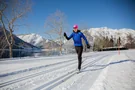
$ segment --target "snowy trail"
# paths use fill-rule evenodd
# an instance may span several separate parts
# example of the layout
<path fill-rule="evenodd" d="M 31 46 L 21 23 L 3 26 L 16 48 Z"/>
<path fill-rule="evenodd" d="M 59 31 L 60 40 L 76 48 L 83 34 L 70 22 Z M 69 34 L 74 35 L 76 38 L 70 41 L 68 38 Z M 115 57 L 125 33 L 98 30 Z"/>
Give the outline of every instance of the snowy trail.
<path fill-rule="evenodd" d="M 44 70 L 41 72 L 41 68 L 36 68 L 34 67 L 36 69 L 28 68 L 26 70 L 21 70 L 21 71 L 15 71 L 16 72 L 6 73 L 6 74 L 0 74 L 1 77 L 5 77 L 0 80 L 2 83 L 0 84 L 0 87 L 4 87 L 4 86 L 10 85 L 10 84 L 16 83 L 20 81 L 22 81 L 30 78 L 36 77 L 37 75 L 39 76 L 45 73 L 44 73 L 51 72 L 55 70 L 63 68 L 65 65 L 62 66 L 61 67 L 62 63 L 64 64 L 66 64 L 66 62 L 70 64 L 67 64 L 67 65 L 70 65 L 71 64 L 72 65 L 73 63 L 69 63 L 70 62 L 70 60 L 64 61 L 64 63 L 63 62 L 60 62 L 60 63 L 55 63 L 51 65 L 48 65 L 47 67 L 51 66 L 50 67 L 53 66 L 54 68 L 52 68 L 46 71 Z M 24 74 L 25 73 L 27 76 L 24 76 L 20 78 L 16 78 L 16 79 L 14 79 L 11 77 L 11 79 L 13 79 L 13 80 L 10 80 L 10 76 L 13 76 L 14 77 L 15 76 L 16 77 L 17 75 L 14 74 L 19 74 L 19 72 Z M 40 69 L 40 72 L 36 73 L 34 72 L 34 74 L 27 75 L 27 73 L 24 72 L 27 72 L 30 73 L 32 71 L 37 69 L 39 70 Z M 46 65 L 44 67 L 43 66 L 39 66 L 39 67 L 42 67 L 42 69 L 46 68 Z M 8 62 L 8 64 L 12 64 L 13 63 L 13 61 L 11 63 Z M 58 65 L 58 67 L 56 68 L 55 65 Z M 76 63 L 76 61 L 73 62 Z M 20 77 L 20 75 L 17 76 Z M 69 62 L 67 62 L 67 61 L 69 61 Z M 7 77 L 8 75 L 9 77 Z M 75 60 L 75 59 L 72 59 Z M 16 62 L 14 61 L 16 63 Z M 2 64 L 3 62 L 1 64 Z M 19 63 L 17 62 L 17 63 Z M 61 64 L 59 65 L 59 64 Z M 8 80 L 6 81 L 6 80 Z M 72 60 L 71 60 L 72 61 Z M 22 61 L 21 62 L 22 62 Z M 5 63 L 5 62 L 4 62 Z M 4 82 L 3 82 L 4 81 Z"/>
<path fill-rule="evenodd" d="M 54 80 L 50 82 L 49 81 L 50 86 L 49 87 L 48 83 L 43 85 L 35 89 L 36 90 L 45 89 L 46 90 L 50 90 L 54 88 L 64 82 L 69 79 L 75 75 L 76 75 L 77 71 L 76 73 L 76 70 L 71 70 L 73 71 L 70 71 L 66 74 L 62 76 L 61 77 Z M 103 59 L 106 55 L 105 56 L 101 56 L 90 62 L 85 63 L 87 64 L 82 65 L 82 70 L 86 70 L 84 69 L 90 66 L 91 65 L 92 65 L 97 62 L 101 60 L 102 57 Z"/>
<path fill-rule="evenodd" d="M 106 71 L 106 68 L 110 67 L 110 62 L 114 61 L 116 60 L 116 56 L 118 59 L 118 60 L 125 59 L 125 61 L 129 59 L 131 60 L 135 60 L 135 56 L 133 56 L 133 55 L 135 51 L 134 50 L 130 50 L 121 52 L 120 58 L 119 55 L 118 57 L 116 51 L 110 52 L 102 52 L 88 53 L 84 53 L 83 56 L 83 60 L 81 72 L 77 74 L 77 58 L 76 54 L 72 55 L 61 56 L 53 57 L 46 57 L 32 58 L 28 58 L 20 60 L 8 60 L 0 62 L 0 71 L 2 71 L 0 74 L 0 90 L 8 90 L 6 89 L 13 90 L 89 90 L 91 87 L 96 86 L 95 83 L 99 77 L 100 76 L 102 75 L 103 71 Z M 8 66 L 7 68 L 7 65 L 12 67 L 11 68 L 10 70 Z M 111 78 L 109 77 L 108 77 L 109 79 Z M 101 90 L 99 89 L 98 89 L 96 90 Z M 113 67 L 113 62 L 112 65 Z M 15 67 L 16 64 L 16 69 Z"/>
<path fill-rule="evenodd" d="M 97 71 L 97 72 L 94 71 L 99 69 L 100 68 L 93 68 L 93 65 L 100 63 L 100 64 L 104 62 L 104 63 L 108 61 L 109 60 L 105 58 L 112 56 L 111 55 L 113 54 L 110 55 L 106 55 L 96 59 L 95 61 L 91 63 L 86 63 L 88 64 L 84 65 L 83 64 L 82 71 L 79 75 L 77 74 L 76 74 L 72 77 L 70 78 L 72 79 L 68 79 L 67 82 L 55 87 L 55 89 L 53 86 L 53 88 L 51 87 L 52 88 L 42 89 L 45 90 L 52 90 L 54 88 L 54 90 L 62 90 L 60 89 L 65 90 L 87 90 L 89 89 L 92 82 L 94 82 L 101 71 Z M 92 72 L 89 71 L 93 71 L 95 72 Z"/>

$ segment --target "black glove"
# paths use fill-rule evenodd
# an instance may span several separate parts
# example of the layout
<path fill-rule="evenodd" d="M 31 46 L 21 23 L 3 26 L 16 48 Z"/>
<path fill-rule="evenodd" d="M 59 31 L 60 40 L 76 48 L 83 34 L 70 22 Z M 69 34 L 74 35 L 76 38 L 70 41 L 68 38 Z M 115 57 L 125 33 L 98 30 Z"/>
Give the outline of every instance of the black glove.
<path fill-rule="evenodd" d="M 65 32 L 64 33 L 65 38 L 67 36 Z"/>
<path fill-rule="evenodd" d="M 68 41 L 69 39 L 64 31 L 64 36 Z"/>
<path fill-rule="evenodd" d="M 87 48 L 90 49 L 90 45 L 88 44 L 87 43 Z"/>

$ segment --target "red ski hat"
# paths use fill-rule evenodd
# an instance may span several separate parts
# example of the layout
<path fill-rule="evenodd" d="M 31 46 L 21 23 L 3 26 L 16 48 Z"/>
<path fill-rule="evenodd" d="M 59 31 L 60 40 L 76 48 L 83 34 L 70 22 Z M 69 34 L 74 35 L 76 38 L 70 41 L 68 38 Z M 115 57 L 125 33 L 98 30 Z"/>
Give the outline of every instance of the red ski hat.
<path fill-rule="evenodd" d="M 74 29 L 78 29 L 78 25 L 75 24 L 73 27 Z"/>

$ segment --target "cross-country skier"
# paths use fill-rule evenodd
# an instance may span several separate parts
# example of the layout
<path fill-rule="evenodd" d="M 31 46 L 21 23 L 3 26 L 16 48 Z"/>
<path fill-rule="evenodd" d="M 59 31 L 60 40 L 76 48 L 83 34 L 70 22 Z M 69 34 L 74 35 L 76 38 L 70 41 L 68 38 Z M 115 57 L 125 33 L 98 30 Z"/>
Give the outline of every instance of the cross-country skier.
<path fill-rule="evenodd" d="M 75 25 L 73 26 L 73 30 L 72 34 L 68 37 L 66 33 L 64 31 L 64 36 L 67 40 L 71 40 L 69 39 L 73 38 L 75 49 L 78 56 L 78 70 L 80 71 L 81 70 L 82 58 L 83 46 L 81 38 L 83 38 L 84 39 L 88 49 L 89 47 L 90 49 L 90 46 L 86 38 L 83 33 L 79 30 L 78 29 L 78 25 Z"/>

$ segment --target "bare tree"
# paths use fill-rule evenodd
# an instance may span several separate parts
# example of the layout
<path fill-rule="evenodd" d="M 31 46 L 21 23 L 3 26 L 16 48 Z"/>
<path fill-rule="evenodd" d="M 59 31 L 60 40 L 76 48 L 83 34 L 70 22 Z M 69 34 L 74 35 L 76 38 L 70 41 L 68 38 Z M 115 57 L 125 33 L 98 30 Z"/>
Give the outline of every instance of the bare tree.
<path fill-rule="evenodd" d="M 109 41 L 108 37 L 105 37 L 104 34 L 102 34 L 98 32 L 98 36 L 95 37 L 94 42 L 94 50 L 101 50 L 106 47 L 108 46 L 108 39 Z M 104 32 L 103 31 L 103 33 L 104 33 Z"/>
<path fill-rule="evenodd" d="M 101 42 L 102 38 L 101 40 L 102 37 L 99 38 L 98 36 L 95 36 L 93 49 L 94 51 L 98 51 L 102 49 L 103 47 L 102 43 Z"/>
<path fill-rule="evenodd" d="M 60 46 L 59 51 L 60 49 L 60 53 L 62 53 L 63 39 L 64 41 L 63 33 L 66 29 L 66 27 L 67 27 L 65 14 L 59 10 L 56 11 L 56 12 L 47 17 L 47 19 L 45 21 L 45 27 L 47 31 L 48 35 L 49 33 L 53 39 L 56 39 L 57 37 L 58 41 L 58 42 Z"/>
<path fill-rule="evenodd" d="M 13 55 L 12 52 L 12 50 L 14 43 L 13 33 L 15 29 L 15 27 L 19 25 L 18 23 L 20 19 L 24 17 L 29 10 L 30 12 L 31 6 L 30 0 L 8 0 L 10 1 L 5 0 L 1 0 L 0 2 L 1 6 L 0 13 L 0 22 L 2 25 L 3 30 L 6 40 L 8 44 L 10 54 L 9 52 L 10 59 Z M 5 30 L 9 30 L 9 34 L 7 31 Z"/>
<path fill-rule="evenodd" d="M 121 44 L 121 39 L 122 38 L 118 37 L 117 42 L 117 46 L 120 46 Z"/>
<path fill-rule="evenodd" d="M 113 38 L 112 36 L 110 40 L 108 37 L 109 36 L 103 36 L 106 34 L 101 35 L 103 34 L 98 33 L 99 36 L 96 36 L 94 42 L 94 50 L 101 50 L 108 47 L 113 47 L 114 41 L 113 42 Z"/>
<path fill-rule="evenodd" d="M 0 59 L 2 57 L 3 53 L 4 53 L 7 46 L 8 46 L 5 40 L 5 38 L 2 34 L 0 37 Z"/>
<path fill-rule="evenodd" d="M 113 47 L 114 45 L 113 35 L 112 37 L 111 35 L 110 43 L 110 47 Z"/>
<path fill-rule="evenodd" d="M 135 40 L 133 36 L 131 35 L 133 34 L 128 34 L 127 37 L 127 42 L 125 46 L 128 48 L 135 48 Z"/>

